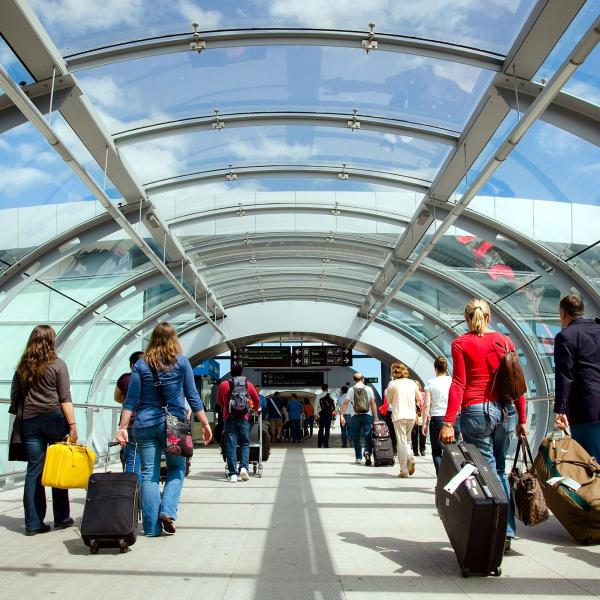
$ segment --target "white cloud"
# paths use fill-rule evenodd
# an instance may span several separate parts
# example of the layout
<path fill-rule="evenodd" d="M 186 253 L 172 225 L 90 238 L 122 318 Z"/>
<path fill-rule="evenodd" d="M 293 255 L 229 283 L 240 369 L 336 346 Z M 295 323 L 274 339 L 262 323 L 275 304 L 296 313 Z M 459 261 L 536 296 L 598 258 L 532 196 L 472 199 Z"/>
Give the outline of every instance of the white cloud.
<path fill-rule="evenodd" d="M 585 175 L 594 176 L 600 176 L 600 163 L 590 163 L 592 164 L 579 165 L 576 167 L 577 171 Z"/>
<path fill-rule="evenodd" d="M 241 140 L 232 142 L 229 148 L 233 155 L 237 157 L 246 159 L 251 156 L 253 160 L 266 162 L 282 160 L 289 161 L 304 161 L 316 154 L 315 148 L 309 145 L 299 144 L 290 144 L 269 138 L 263 137 L 258 142 Z"/>
<path fill-rule="evenodd" d="M 433 73 L 438 77 L 447 79 L 456 83 L 462 91 L 468 94 L 472 93 L 480 76 L 480 70 L 471 66 L 448 61 L 439 61 L 434 64 L 433 69 Z"/>
<path fill-rule="evenodd" d="M 18 61 L 12 52 L 3 42 L 3 40 L 0 40 L 0 62 L 4 67 L 4 68 L 9 70 L 10 66 L 18 64 Z"/>
<path fill-rule="evenodd" d="M 552 127 L 542 127 L 537 134 L 535 140 L 540 151 L 550 156 L 562 156 L 567 157 L 571 154 L 577 152 L 581 147 L 581 141 L 574 136 L 558 128 Z"/>
<path fill-rule="evenodd" d="M 210 30 L 217 29 L 220 27 L 223 16 L 220 12 L 212 10 L 203 10 L 194 0 L 179 0 L 178 5 L 178 9 L 181 14 L 190 24 L 193 22 L 198 22 L 200 30 Z"/>
<path fill-rule="evenodd" d="M 32 167 L 11 167 L 9 168 L 0 166 L 0 189 L 3 189 L 5 193 L 13 197 L 23 192 L 23 191 L 42 184 L 46 184 L 52 181 L 52 176 L 48 173 Z"/>
<path fill-rule="evenodd" d="M 567 93 L 576 97 L 600 106 L 600 89 L 586 82 L 580 81 L 571 81 L 565 86 L 565 90 Z"/>
<path fill-rule="evenodd" d="M 79 33 L 90 31 L 101 31 L 124 25 L 133 25 L 144 21 L 144 0 L 104 0 L 100 3 L 96 0 L 28 0 L 32 6 L 48 23 L 60 25 L 63 29 L 76 28 Z"/>
<path fill-rule="evenodd" d="M 121 87 L 119 87 L 111 77 L 106 75 L 99 77 L 86 77 L 81 84 L 85 92 L 90 98 L 94 102 L 99 106 L 108 109 L 118 109 L 130 107 L 132 102 L 131 98 L 126 97 Z"/>

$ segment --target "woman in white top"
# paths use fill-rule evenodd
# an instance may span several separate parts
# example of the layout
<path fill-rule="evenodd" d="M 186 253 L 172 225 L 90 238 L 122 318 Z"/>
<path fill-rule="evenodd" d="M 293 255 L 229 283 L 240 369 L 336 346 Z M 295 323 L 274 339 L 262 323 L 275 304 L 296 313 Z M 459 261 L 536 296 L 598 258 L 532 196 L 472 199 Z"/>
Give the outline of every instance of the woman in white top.
<path fill-rule="evenodd" d="M 425 387 L 425 404 L 423 426 L 423 434 L 426 435 L 429 421 L 429 433 L 433 460 L 435 468 L 437 474 L 441 460 L 443 446 L 439 439 L 439 433 L 442 427 L 444 418 L 446 411 L 450 386 L 452 379 L 447 373 L 448 369 L 448 361 L 444 356 L 438 356 L 434 362 L 434 369 L 437 376 L 428 381 Z M 455 430 L 456 439 L 458 439 L 460 432 L 457 419 L 454 426 Z"/>
<path fill-rule="evenodd" d="M 403 363 L 398 362 L 391 365 L 391 375 L 393 380 L 388 386 L 385 393 L 389 404 L 392 408 L 392 419 L 397 439 L 397 450 L 400 469 L 399 477 L 407 477 L 415 472 L 415 465 L 411 445 L 411 432 L 416 420 L 416 405 L 420 400 L 419 390 L 415 382 L 409 378 L 409 371 Z"/>

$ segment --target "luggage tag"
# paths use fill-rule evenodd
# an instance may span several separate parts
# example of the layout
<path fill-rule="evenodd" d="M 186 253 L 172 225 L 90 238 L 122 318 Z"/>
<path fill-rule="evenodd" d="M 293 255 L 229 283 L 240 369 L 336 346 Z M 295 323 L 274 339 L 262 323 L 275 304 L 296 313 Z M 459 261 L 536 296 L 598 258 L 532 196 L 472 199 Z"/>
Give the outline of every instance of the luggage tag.
<path fill-rule="evenodd" d="M 453 494 L 459 486 L 477 470 L 476 466 L 472 464 L 466 464 L 443 488 L 447 493 Z"/>
<path fill-rule="evenodd" d="M 574 491 L 577 491 L 582 485 L 570 478 L 565 476 L 558 476 L 547 480 L 547 484 L 555 487 L 562 484 L 568 487 Z"/>

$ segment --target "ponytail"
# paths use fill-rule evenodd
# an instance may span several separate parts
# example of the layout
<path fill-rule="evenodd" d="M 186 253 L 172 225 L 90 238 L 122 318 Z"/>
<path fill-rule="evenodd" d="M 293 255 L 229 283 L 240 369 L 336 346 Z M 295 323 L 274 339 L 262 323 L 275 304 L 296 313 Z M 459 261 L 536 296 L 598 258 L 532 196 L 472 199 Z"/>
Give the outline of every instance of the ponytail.
<path fill-rule="evenodd" d="M 490 319 L 491 314 L 488 303 L 482 299 L 471 299 L 465 307 L 465 317 L 470 331 L 474 332 L 477 336 L 482 336 Z"/>

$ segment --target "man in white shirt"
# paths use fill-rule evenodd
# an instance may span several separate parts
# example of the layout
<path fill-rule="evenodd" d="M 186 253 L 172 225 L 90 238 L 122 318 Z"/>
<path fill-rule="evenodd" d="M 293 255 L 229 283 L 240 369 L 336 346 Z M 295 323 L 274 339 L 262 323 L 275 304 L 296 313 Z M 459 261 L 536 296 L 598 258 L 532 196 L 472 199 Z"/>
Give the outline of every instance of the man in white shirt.
<path fill-rule="evenodd" d="M 362 460 L 361 432 L 364 437 L 364 450 L 365 466 L 371 466 L 372 440 L 372 430 L 373 422 L 378 420 L 376 403 L 373 391 L 370 387 L 364 384 L 364 377 L 362 373 L 356 372 L 353 376 L 354 384 L 348 391 L 346 398 L 342 404 L 342 409 L 341 424 L 344 425 L 346 420 L 345 415 L 347 407 L 350 404 L 354 413 L 350 421 L 350 431 L 352 438 L 355 452 L 356 464 L 361 464 Z M 372 414 L 368 414 L 370 409 Z"/>

